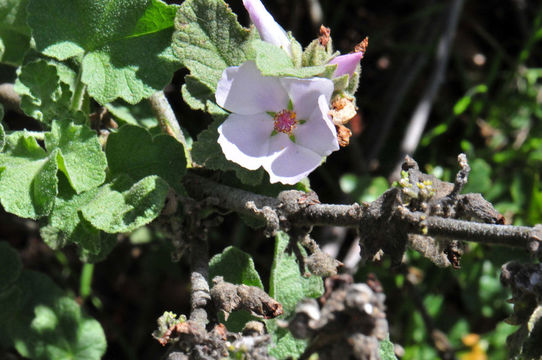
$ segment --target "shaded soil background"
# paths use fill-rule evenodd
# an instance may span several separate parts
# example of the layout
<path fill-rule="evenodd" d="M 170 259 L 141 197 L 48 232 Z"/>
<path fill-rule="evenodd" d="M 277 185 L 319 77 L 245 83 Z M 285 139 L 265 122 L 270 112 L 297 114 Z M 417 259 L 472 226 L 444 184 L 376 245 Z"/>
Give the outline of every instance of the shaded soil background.
<path fill-rule="evenodd" d="M 363 72 L 357 96 L 360 118 L 353 128 L 354 134 L 350 147 L 329 156 L 326 165 L 310 176 L 311 184 L 323 203 L 348 203 L 355 200 L 341 189 L 337 180 L 347 172 L 359 177 L 390 176 L 401 156 L 400 145 L 406 128 L 435 68 L 437 44 L 450 13 L 450 1 L 427 1 L 282 0 L 264 2 L 268 9 L 285 29 L 290 30 L 301 44 L 306 45 L 317 36 L 320 23 L 311 18 L 311 3 L 319 3 L 322 11 L 322 23 L 330 28 L 335 48 L 346 54 L 365 37 L 369 35 L 369 48 L 362 62 Z M 422 166 L 430 164 L 455 171 L 456 155 L 464 150 L 461 140 L 468 138 L 471 145 L 482 150 L 487 146 L 487 139 L 476 119 L 485 117 L 491 104 L 502 101 L 516 74 L 523 67 L 541 67 L 542 49 L 533 47 L 526 59 L 521 58 L 541 20 L 541 5 L 539 1 L 504 0 L 500 1 L 467 1 L 463 6 L 442 84 L 438 90 L 426 128 L 426 134 L 442 124 L 447 124 L 445 132 L 437 133 L 419 147 L 414 156 Z M 150 335 L 160 314 L 166 310 L 187 314 L 189 310 L 189 274 L 185 258 L 176 264 L 171 261 L 172 246 L 151 226 L 151 241 L 137 245 L 126 236 L 119 236 L 119 243 L 106 260 L 96 265 L 91 296 L 81 302 L 86 311 L 101 323 L 107 335 L 108 347 L 105 359 L 157 359 L 165 352 Z M 466 319 L 469 332 L 481 334 L 492 331 L 506 315 L 506 306 L 485 301 L 480 287 L 471 289 L 474 294 L 467 296 L 461 278 L 453 274 L 454 270 L 439 270 L 412 254 L 412 263 L 420 262 L 417 266 L 390 271 L 386 262 L 364 266 L 355 275 L 362 282 L 369 273 L 376 273 L 384 284 L 392 339 L 406 348 L 420 346 L 434 347 L 435 343 L 423 330 L 418 336 L 415 328 L 428 325 L 412 317 L 420 308 L 417 298 L 427 306 L 427 298 L 438 293 L 442 300 L 433 322 L 445 333 L 449 333 L 458 319 Z M 0 210 L 0 239 L 9 241 L 20 253 L 25 267 L 47 273 L 62 287 L 78 296 L 82 266 L 74 249 L 57 252 L 51 250 L 40 240 L 38 223 L 19 219 Z M 247 227 L 235 215 L 226 215 L 221 225 L 210 234 L 212 255 L 231 245 L 236 245 L 252 255 L 265 285 L 271 264 L 273 240 Z M 186 71 L 180 70 L 165 93 L 193 138 L 210 122 L 206 115 L 189 110 L 182 102 L 180 90 Z M 454 116 L 454 105 L 476 84 L 488 84 L 488 90 L 483 96 L 483 106 L 475 118 L 470 112 Z M 512 255 L 508 252 L 505 257 L 499 250 L 478 249 L 470 254 L 463 271 L 469 271 L 466 266 L 489 258 L 496 269 Z M 11 128 L 35 128 L 37 124 L 14 113 L 6 115 Z M 344 256 L 355 239 L 356 233 L 342 232 L 339 256 Z M 414 291 L 402 285 L 409 274 L 418 271 L 424 279 Z M 249 20 L 240 0 L 229 3 L 242 24 L 248 26 Z M 322 243 L 336 241 L 331 230 L 318 229 L 314 236 Z M 2 81 L 13 81 L 16 69 L 1 67 Z M 492 304 L 493 312 L 484 315 L 481 307 Z M 418 358 L 431 358 L 435 353 L 417 353 Z M 503 358 L 503 352 L 495 350 L 492 359 Z M 484 283 L 472 278 L 469 283 L 475 287 Z M 500 293 L 502 304 L 506 298 L 506 293 Z M 390 118 L 389 109 L 398 109 Z M 458 348 L 467 347 L 456 342 Z"/>

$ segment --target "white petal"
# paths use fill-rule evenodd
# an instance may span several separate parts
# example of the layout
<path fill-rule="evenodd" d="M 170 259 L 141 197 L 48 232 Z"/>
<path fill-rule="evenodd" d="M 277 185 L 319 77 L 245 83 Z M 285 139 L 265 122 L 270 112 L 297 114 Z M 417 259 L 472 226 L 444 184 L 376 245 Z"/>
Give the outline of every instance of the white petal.
<path fill-rule="evenodd" d="M 298 124 L 294 132 L 296 143 L 313 151 L 322 156 L 326 156 L 334 151 L 339 150 L 339 146 L 338 142 L 336 129 L 331 120 L 328 114 L 329 110 L 330 110 L 326 99 L 324 95 L 321 95 L 318 99 L 318 105 L 309 118 L 304 124 Z"/>
<path fill-rule="evenodd" d="M 294 110 L 297 115 L 297 119 L 302 120 L 308 120 L 309 116 L 313 113 L 314 109 L 318 107 L 318 98 L 323 94 L 329 104 L 334 88 L 333 82 L 330 79 L 317 77 L 308 79 L 303 79 L 287 77 L 279 79 L 294 105 Z"/>
<path fill-rule="evenodd" d="M 322 160 L 321 156 L 310 150 L 292 143 L 281 152 L 273 158 L 272 162 L 268 164 L 264 164 L 264 168 L 269 174 L 271 183 L 280 182 L 284 184 L 294 184 L 298 182 L 319 166 Z"/>
<path fill-rule="evenodd" d="M 280 83 L 279 79 L 274 77 L 263 77 L 253 61 L 248 61 L 237 67 L 229 67 L 225 69 L 217 85 L 215 97 L 218 105 L 234 113 L 247 115 L 268 112 L 277 112 L 285 108 L 289 101 L 288 95 Z"/>
<path fill-rule="evenodd" d="M 219 126 L 218 131 L 219 135 L 218 142 L 221 147 L 224 154 L 227 159 L 240 165 L 250 170 L 255 170 L 264 164 L 268 156 L 270 136 L 273 130 L 273 120 L 268 114 L 242 115 L 233 113 Z"/>
<path fill-rule="evenodd" d="M 291 56 L 290 41 L 284 29 L 277 23 L 269 12 L 265 8 L 260 0 L 243 0 L 243 3 L 262 40 L 273 44 L 282 49 Z"/>

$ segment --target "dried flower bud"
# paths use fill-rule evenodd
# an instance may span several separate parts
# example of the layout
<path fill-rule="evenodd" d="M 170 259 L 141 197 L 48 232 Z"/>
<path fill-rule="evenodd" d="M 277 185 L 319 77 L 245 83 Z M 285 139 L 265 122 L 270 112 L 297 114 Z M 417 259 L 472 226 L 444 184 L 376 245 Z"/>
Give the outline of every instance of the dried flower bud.
<path fill-rule="evenodd" d="M 321 25 L 318 39 L 320 44 L 325 47 L 327 45 L 330 40 L 330 28 L 326 27 L 323 25 Z"/>
<path fill-rule="evenodd" d="M 351 119 L 357 115 L 357 109 L 353 101 L 353 99 L 349 99 L 344 97 L 335 98 L 332 102 L 332 107 L 328 114 L 332 117 L 333 123 L 337 126 L 347 124 Z"/>
<path fill-rule="evenodd" d="M 337 129 L 337 136 L 339 144 L 341 147 L 345 147 L 349 145 L 349 141 L 352 134 L 351 130 L 344 126 L 344 125 L 340 125 L 336 127 Z"/>

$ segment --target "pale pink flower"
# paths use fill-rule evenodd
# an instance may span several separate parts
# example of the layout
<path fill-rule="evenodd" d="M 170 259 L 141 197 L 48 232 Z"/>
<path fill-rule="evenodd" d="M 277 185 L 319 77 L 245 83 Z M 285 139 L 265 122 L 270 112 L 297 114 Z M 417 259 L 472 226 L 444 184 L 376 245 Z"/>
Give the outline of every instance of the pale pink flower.
<path fill-rule="evenodd" d="M 262 40 L 273 44 L 282 49 L 291 55 L 290 40 L 285 30 L 276 22 L 272 16 L 266 9 L 260 0 L 243 0 L 243 3 Z"/>
<path fill-rule="evenodd" d="M 226 158 L 250 170 L 255 170 L 262 166 L 269 174 L 271 183 L 295 184 L 310 173 L 320 165 L 324 157 L 339 149 L 336 130 L 328 114 L 330 98 L 333 92 L 333 84 L 331 80 L 324 78 L 303 79 L 287 77 L 263 77 L 253 61 L 248 61 L 240 66 L 225 69 L 217 86 L 216 95 L 217 104 L 231 112 L 227 119 L 218 128 L 219 136 L 218 141 Z"/>
<path fill-rule="evenodd" d="M 290 41 L 286 32 L 274 19 L 270 13 L 266 9 L 260 0 L 243 0 L 243 3 L 262 40 L 271 43 L 284 50 L 291 56 Z M 363 52 L 357 52 L 338 56 L 327 63 L 330 64 L 337 64 L 337 68 L 332 77 L 338 77 L 348 73 L 351 77 L 360 61 L 363 56 Z"/>

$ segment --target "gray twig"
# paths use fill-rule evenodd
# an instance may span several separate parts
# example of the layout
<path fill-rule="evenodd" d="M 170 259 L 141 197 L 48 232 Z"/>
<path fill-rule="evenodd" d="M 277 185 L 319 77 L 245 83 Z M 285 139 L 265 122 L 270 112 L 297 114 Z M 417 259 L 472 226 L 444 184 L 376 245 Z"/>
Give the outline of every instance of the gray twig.
<path fill-rule="evenodd" d="M 389 212 L 395 214 L 389 221 L 401 223 L 408 228 L 408 233 L 429 236 L 439 236 L 447 238 L 481 243 L 491 245 L 499 245 L 526 249 L 533 251 L 538 249 L 533 249 L 542 237 L 535 229 L 530 227 L 480 223 L 476 222 L 436 216 L 429 216 L 422 212 L 411 211 L 405 207 L 394 209 L 385 208 L 388 204 L 384 201 L 381 209 L 367 212 L 368 204 L 339 205 L 311 203 L 299 207 L 300 197 L 280 196 L 280 201 L 276 198 L 255 194 L 247 191 L 220 184 L 195 174 L 190 173 L 185 176 L 184 181 L 185 186 L 190 195 L 196 199 L 204 199 L 210 197 L 218 199 L 217 203 L 219 207 L 263 220 L 267 227 L 267 234 L 271 235 L 292 223 L 298 226 L 340 226 L 364 229 L 380 217 Z M 392 224 L 386 223 L 388 228 Z"/>
<path fill-rule="evenodd" d="M 208 257 L 208 243 L 206 238 L 195 236 L 191 239 L 190 257 L 191 279 L 191 307 L 190 320 L 195 321 L 201 325 L 204 328 L 208 320 L 206 308 L 210 300 L 210 292 L 208 282 L 208 268 L 209 264 Z"/>

